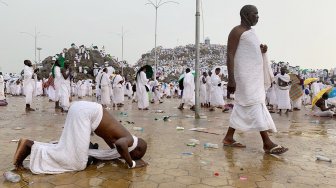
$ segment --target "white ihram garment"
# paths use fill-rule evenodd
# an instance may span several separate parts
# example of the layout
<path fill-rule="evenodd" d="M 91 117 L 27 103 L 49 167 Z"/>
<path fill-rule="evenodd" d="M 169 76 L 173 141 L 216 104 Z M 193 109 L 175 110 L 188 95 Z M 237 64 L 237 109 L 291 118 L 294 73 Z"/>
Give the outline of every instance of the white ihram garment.
<path fill-rule="evenodd" d="M 34 72 L 33 68 L 26 65 L 25 64 L 24 71 L 24 91 L 26 102 L 26 104 L 31 104 L 32 102 L 33 95 L 35 91 L 35 80 L 31 77 L 33 77 Z"/>
<path fill-rule="evenodd" d="M 290 89 L 290 86 L 282 87 L 278 85 L 277 85 L 276 89 L 277 107 L 277 108 L 281 110 L 282 109 L 291 109 L 291 102 L 289 93 Z M 290 80 L 290 78 L 288 74 L 283 74 L 285 75 L 278 74 L 275 79 L 277 83 L 279 78 L 285 82 L 289 82 Z"/>
<path fill-rule="evenodd" d="M 234 59 L 234 75 L 236 84 L 235 101 L 234 107 L 230 119 L 230 127 L 243 131 L 271 131 L 276 132 L 276 128 L 271 116 L 265 104 L 265 77 L 263 73 L 269 74 L 269 71 L 265 71 L 267 67 L 264 70 L 264 66 L 270 66 L 264 62 L 260 47 L 260 42 L 254 30 L 250 29 L 241 35 L 238 47 Z"/>
<path fill-rule="evenodd" d="M 59 66 L 55 66 L 54 71 L 55 78 L 54 79 L 55 98 L 55 101 L 59 101 L 60 95 L 60 90 L 62 79 L 61 81 L 62 77 L 61 71 Z"/>
<path fill-rule="evenodd" d="M 211 98 L 210 102 L 211 106 L 219 106 L 223 107 L 225 104 L 223 96 L 223 91 L 221 86 L 219 86 L 217 85 L 221 83 L 220 77 L 218 75 L 214 74 L 212 74 L 211 79 L 212 86 L 213 90 L 212 91 Z"/>
<path fill-rule="evenodd" d="M 101 87 L 101 103 L 104 105 L 109 105 L 111 100 L 110 95 L 110 81 L 108 76 L 107 73 L 103 72 L 101 76 L 102 76 L 100 83 Z"/>
<path fill-rule="evenodd" d="M 211 78 L 212 77 L 208 76 L 206 78 L 206 92 L 207 90 L 206 97 L 206 103 L 210 103 L 212 90 Z"/>
<path fill-rule="evenodd" d="M 189 73 L 185 73 L 184 79 L 183 82 L 184 89 L 183 90 L 182 99 L 182 103 L 192 106 L 195 105 L 195 88 L 194 77 L 190 71 Z"/>
<path fill-rule="evenodd" d="M 4 78 L 1 74 L 0 77 L 0 100 L 4 100 L 5 99 L 4 86 Z"/>
<path fill-rule="evenodd" d="M 103 115 L 103 110 L 101 104 L 84 101 L 79 101 L 72 104 L 69 110 L 65 123 L 63 131 L 58 144 L 43 143 L 34 141 L 31 151 L 30 158 L 30 170 L 35 174 L 55 174 L 73 171 L 79 171 L 85 169 L 87 164 L 90 139 L 90 134 L 98 127 Z"/>
<path fill-rule="evenodd" d="M 206 83 L 203 83 L 203 78 L 205 79 L 207 79 L 203 77 L 205 76 L 201 76 L 200 79 L 200 103 L 202 104 L 206 104 L 207 102 L 207 94 Z"/>
<path fill-rule="evenodd" d="M 149 105 L 149 99 L 148 94 L 146 90 L 145 86 L 148 82 L 148 78 L 147 80 L 146 75 L 142 70 L 137 77 L 136 84 L 136 93 L 138 101 L 138 108 L 143 109 L 148 107 Z"/>
<path fill-rule="evenodd" d="M 70 80 L 70 76 L 66 79 L 65 80 L 62 74 L 62 77 L 60 79 L 60 86 L 59 95 L 60 105 L 63 109 L 64 110 L 68 110 L 70 106 L 70 97 L 71 93 Z M 68 74 L 68 71 L 65 73 Z"/>
<path fill-rule="evenodd" d="M 123 79 L 121 75 L 116 75 L 113 80 L 113 103 L 115 104 L 119 104 L 124 102 L 124 91 L 123 84 L 120 83 Z"/>

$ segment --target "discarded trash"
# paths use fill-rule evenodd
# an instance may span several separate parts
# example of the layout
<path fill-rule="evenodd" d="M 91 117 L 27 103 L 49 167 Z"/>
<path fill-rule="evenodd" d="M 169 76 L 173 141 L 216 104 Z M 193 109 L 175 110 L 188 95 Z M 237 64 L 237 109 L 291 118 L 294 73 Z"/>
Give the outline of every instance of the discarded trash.
<path fill-rule="evenodd" d="M 247 177 L 242 176 L 241 175 L 240 180 L 246 181 L 244 180 L 247 180 Z"/>
<path fill-rule="evenodd" d="M 200 115 L 200 119 L 207 119 L 207 116 L 203 115 Z"/>
<path fill-rule="evenodd" d="M 162 110 L 156 110 L 155 113 L 164 113 L 164 111 Z"/>
<path fill-rule="evenodd" d="M 316 160 L 324 161 L 328 162 L 332 162 L 332 160 L 326 157 L 318 155 L 317 157 L 316 155 Z"/>
<path fill-rule="evenodd" d="M 189 146 L 194 147 L 197 145 L 194 143 L 189 143 L 185 145 Z"/>
<path fill-rule="evenodd" d="M 21 130 L 25 128 L 22 127 L 15 127 L 14 130 Z"/>
<path fill-rule="evenodd" d="M 180 127 L 178 126 L 177 125 L 176 130 L 184 130 L 184 127 Z"/>
<path fill-rule="evenodd" d="M 214 173 L 215 176 L 219 176 L 219 173 L 217 172 Z"/>
<path fill-rule="evenodd" d="M 211 148 L 218 149 L 219 148 L 218 144 L 206 143 L 204 144 L 204 148 Z"/>
<path fill-rule="evenodd" d="M 120 115 L 125 116 L 125 117 L 128 116 L 127 112 L 120 112 Z"/>
<path fill-rule="evenodd" d="M 190 144 L 191 143 L 195 143 L 196 145 L 200 144 L 200 141 L 196 139 L 189 139 Z"/>
<path fill-rule="evenodd" d="M 184 117 L 189 118 L 194 118 L 196 116 L 191 115 L 187 115 Z"/>
<path fill-rule="evenodd" d="M 14 139 L 12 140 L 10 141 L 12 142 L 19 142 L 19 139 Z"/>
<path fill-rule="evenodd" d="M 97 169 L 104 167 L 105 163 L 103 163 L 99 165 L 98 164 Z"/>
<path fill-rule="evenodd" d="M 192 129 L 188 129 L 191 131 L 204 130 L 207 128 L 190 128 Z"/>
<path fill-rule="evenodd" d="M 184 152 L 181 154 L 186 155 L 193 155 L 193 153 L 191 152 Z"/>
<path fill-rule="evenodd" d="M 3 174 L 3 175 L 6 180 L 12 182 L 12 183 L 16 183 L 20 181 L 21 179 L 20 175 L 14 173 L 10 171 L 8 171 Z"/>
<path fill-rule="evenodd" d="M 138 131 L 142 131 L 145 130 L 141 127 L 133 127 L 133 130 Z"/>
<path fill-rule="evenodd" d="M 171 116 L 164 116 L 163 119 L 163 121 L 168 121 L 170 117 Z"/>
<path fill-rule="evenodd" d="M 160 119 L 156 118 L 154 120 L 156 121 Z"/>
<path fill-rule="evenodd" d="M 319 124 L 319 120 L 315 120 L 313 121 L 309 122 L 312 123 Z"/>

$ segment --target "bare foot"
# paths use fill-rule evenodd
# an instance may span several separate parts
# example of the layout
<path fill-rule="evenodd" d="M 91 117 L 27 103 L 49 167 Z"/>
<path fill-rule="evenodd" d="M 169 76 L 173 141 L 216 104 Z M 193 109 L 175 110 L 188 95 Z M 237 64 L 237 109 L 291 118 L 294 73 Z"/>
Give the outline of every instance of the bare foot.
<path fill-rule="evenodd" d="M 24 169 L 22 164 L 24 159 L 30 154 L 31 150 L 31 146 L 33 145 L 33 141 L 25 139 L 20 139 L 18 143 L 18 146 L 16 152 L 14 156 L 13 165 L 14 163 L 15 167 L 17 170 Z"/>
<path fill-rule="evenodd" d="M 222 143 L 223 141 L 223 146 L 230 147 L 245 148 L 246 148 L 246 145 L 244 145 L 234 140 L 227 140 L 223 139 Z"/>

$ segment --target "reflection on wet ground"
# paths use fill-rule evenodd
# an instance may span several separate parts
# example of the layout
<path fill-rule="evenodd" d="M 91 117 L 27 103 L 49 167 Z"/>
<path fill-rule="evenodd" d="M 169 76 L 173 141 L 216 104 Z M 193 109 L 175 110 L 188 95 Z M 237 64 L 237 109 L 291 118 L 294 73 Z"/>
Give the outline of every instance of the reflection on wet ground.
<path fill-rule="evenodd" d="M 109 111 L 132 133 L 145 139 L 149 145 L 147 153 L 144 158 L 150 164 L 146 168 L 129 170 L 125 167 L 121 161 L 105 161 L 89 166 L 85 171 L 53 175 L 34 175 L 28 170 L 19 173 L 23 180 L 19 183 L 9 183 L 0 176 L 0 187 L 45 187 L 72 187 L 142 187 L 146 188 L 157 187 L 177 188 L 182 187 L 196 188 L 201 187 L 299 187 L 336 187 L 336 172 L 334 163 L 322 161 L 316 161 L 316 156 L 321 155 L 332 159 L 336 158 L 336 118 L 318 118 L 309 116 L 309 109 L 305 109 L 285 115 L 272 114 L 279 133 L 272 133 L 271 138 L 279 144 L 289 147 L 289 151 L 281 157 L 263 154 L 261 137 L 255 132 L 247 133 L 237 132 L 236 139 L 248 146 L 244 149 L 226 148 L 221 148 L 222 134 L 227 131 L 230 113 L 222 113 L 220 109 L 213 112 L 203 111 L 207 118 L 196 120 L 192 118 L 193 112 L 186 110 L 180 112 L 177 108 L 179 100 L 175 99 L 170 99 L 159 105 L 153 105 L 149 111 L 138 111 L 135 103 L 127 102 L 124 107 Z M 0 173 L 13 169 L 12 160 L 16 147 L 16 140 L 20 138 L 27 138 L 39 141 L 48 142 L 58 140 L 66 115 L 53 110 L 54 104 L 42 97 L 36 98 L 32 106 L 39 109 L 26 115 L 24 108 L 24 97 L 8 97 L 9 106 L 0 108 Z M 203 144 L 207 142 L 219 144 L 219 149 L 204 149 Z M 213 134 L 187 130 L 194 127 L 206 128 Z M 107 147 L 103 140 L 95 136 L 91 139 L 98 143 L 102 149 Z M 197 139 L 201 143 L 194 147 L 186 145 L 190 139 Z M 144 127 L 144 131 L 133 131 L 133 126 Z M 165 113 L 154 113 L 157 109 L 164 110 Z M 163 121 L 163 116 L 170 116 L 167 121 Z M 183 130 L 176 130 L 177 126 L 186 128 Z M 24 164 L 28 167 L 30 161 L 26 160 Z M 85 100 L 94 100 L 92 97 Z"/>

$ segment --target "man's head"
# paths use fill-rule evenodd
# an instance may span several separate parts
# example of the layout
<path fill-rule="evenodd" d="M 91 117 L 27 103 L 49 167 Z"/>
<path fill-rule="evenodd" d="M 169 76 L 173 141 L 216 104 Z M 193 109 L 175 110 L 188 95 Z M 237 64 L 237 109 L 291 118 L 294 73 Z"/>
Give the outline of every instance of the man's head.
<path fill-rule="evenodd" d="M 187 68 L 186 71 L 186 73 L 189 73 L 190 72 L 190 68 Z"/>
<path fill-rule="evenodd" d="M 287 72 L 287 68 L 286 67 L 282 67 L 280 71 L 281 73 L 281 75 L 283 75 Z"/>
<path fill-rule="evenodd" d="M 329 97 L 328 93 L 324 93 L 322 96 L 323 99 L 327 100 Z"/>
<path fill-rule="evenodd" d="M 211 70 L 210 72 L 209 70 L 208 75 L 211 76 L 212 74 Z"/>
<path fill-rule="evenodd" d="M 207 77 L 207 73 L 205 72 L 203 72 L 203 76 L 206 77 Z"/>
<path fill-rule="evenodd" d="M 65 61 L 64 66 L 67 70 L 68 67 L 69 69 L 70 63 L 69 61 Z"/>
<path fill-rule="evenodd" d="M 146 140 L 145 142 L 142 138 L 138 138 L 138 144 L 134 150 L 130 152 L 130 153 L 132 160 L 138 160 L 142 158 L 145 154 L 147 149 L 147 145 Z"/>
<path fill-rule="evenodd" d="M 253 5 L 245 5 L 240 11 L 241 23 L 244 25 L 249 27 L 254 26 L 257 24 L 259 18 L 258 13 L 258 9 Z"/>
<path fill-rule="evenodd" d="M 107 68 L 105 68 L 104 67 L 103 72 L 107 73 Z"/>
<path fill-rule="evenodd" d="M 220 68 L 216 68 L 215 71 L 216 75 L 218 75 L 219 74 L 221 69 Z"/>
<path fill-rule="evenodd" d="M 32 64 L 30 60 L 24 60 L 24 64 L 30 67 L 32 66 Z"/>

